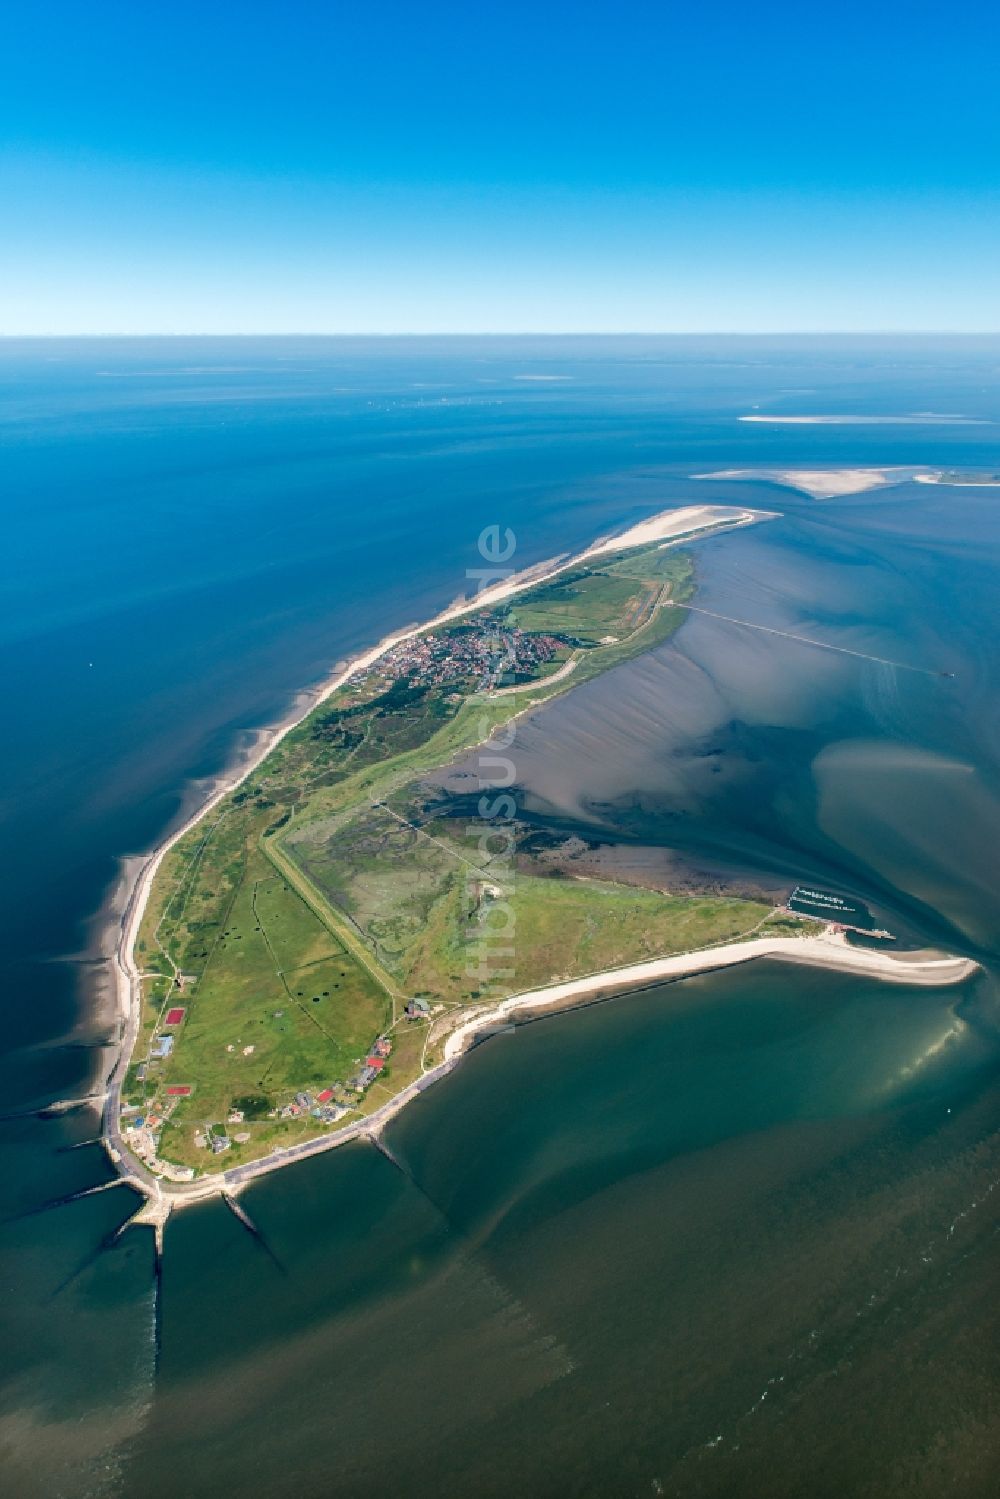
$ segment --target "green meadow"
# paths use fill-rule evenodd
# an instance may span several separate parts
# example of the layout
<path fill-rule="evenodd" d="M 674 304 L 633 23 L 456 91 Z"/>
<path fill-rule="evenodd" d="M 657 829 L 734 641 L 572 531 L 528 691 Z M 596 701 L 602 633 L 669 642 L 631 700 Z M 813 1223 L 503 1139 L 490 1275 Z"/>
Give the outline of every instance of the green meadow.
<path fill-rule="evenodd" d="M 218 1164 L 194 1139 L 211 1127 L 232 1140 L 224 1164 L 245 1160 L 339 1124 L 283 1114 L 297 1094 L 326 1090 L 348 1110 L 340 1126 L 379 1106 L 425 1066 L 427 1022 L 406 1017 L 406 1001 L 420 996 L 438 1017 L 493 995 L 734 938 L 768 919 L 768 910 L 751 902 L 677 896 L 600 881 L 538 875 L 520 854 L 516 878 L 501 890 L 496 863 L 464 845 L 461 829 L 421 807 L 419 779 L 490 736 L 505 721 L 667 639 L 684 617 L 668 605 L 693 593 L 693 564 L 683 551 L 653 548 L 604 557 L 549 581 L 496 608 L 487 624 L 559 637 L 560 655 L 514 693 L 477 694 L 468 682 L 416 685 L 404 676 L 388 682 L 376 672 L 344 685 L 272 750 L 247 782 L 203 817 L 163 859 L 135 947 L 144 974 L 142 1029 L 125 1088 L 129 1103 L 169 1112 L 159 1147 L 163 1158 L 202 1169 Z M 499 898 L 508 899 L 517 934 L 514 970 L 499 982 L 482 977 L 469 958 L 490 941 Z M 392 1052 L 379 1077 L 363 1092 L 350 1085 L 378 1036 L 388 1036 Z M 185 1008 L 169 1057 L 151 1057 L 171 1004 Z M 546 680 L 568 655 L 574 670 L 559 680 Z M 190 1087 L 190 1094 L 168 1103 L 170 1086 Z M 246 1117 L 227 1127 L 233 1109 Z"/>

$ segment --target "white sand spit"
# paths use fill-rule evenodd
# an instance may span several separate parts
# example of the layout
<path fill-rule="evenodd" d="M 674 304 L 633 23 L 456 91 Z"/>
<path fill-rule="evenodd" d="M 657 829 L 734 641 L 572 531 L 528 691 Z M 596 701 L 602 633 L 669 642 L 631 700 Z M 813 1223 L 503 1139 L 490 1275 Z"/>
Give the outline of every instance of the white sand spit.
<path fill-rule="evenodd" d="M 731 507 L 708 505 L 695 505 L 664 511 L 638 523 L 619 535 L 600 541 L 583 553 L 583 558 L 645 545 L 660 540 L 669 540 L 695 532 L 723 525 L 745 525 L 759 519 L 772 518 L 773 513 Z"/>
<path fill-rule="evenodd" d="M 628 989 L 747 962 L 752 959 L 771 958 L 869 975 L 887 981 L 919 986 L 943 986 L 961 982 L 977 970 L 978 965 L 972 960 L 941 953 L 897 954 L 850 946 L 844 934 L 825 927 L 821 935 L 800 937 L 762 937 L 636 963 L 618 969 L 544 986 L 507 998 L 471 1017 L 448 1037 L 444 1051 L 445 1059 L 454 1059 L 468 1048 L 477 1033 L 494 1026 L 519 1010 L 555 1007 L 585 996 Z"/>

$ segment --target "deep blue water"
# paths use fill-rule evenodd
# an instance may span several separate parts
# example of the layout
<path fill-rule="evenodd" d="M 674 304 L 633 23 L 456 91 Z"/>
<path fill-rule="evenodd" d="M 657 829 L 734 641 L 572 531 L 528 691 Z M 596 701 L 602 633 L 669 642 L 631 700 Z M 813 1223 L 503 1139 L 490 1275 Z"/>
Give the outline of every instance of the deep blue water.
<path fill-rule="evenodd" d="M 989 832 L 997 803 L 996 492 L 913 487 L 819 506 L 779 490 L 693 484 L 691 472 L 756 464 L 1000 466 L 998 340 L 495 340 L 193 340 L 0 344 L 0 643 L 7 703 L 0 779 L 4 976 L 0 1077 L 7 1116 L 85 1091 L 102 1066 L 94 925 L 123 855 L 145 851 L 242 741 L 345 654 L 462 593 L 483 525 L 512 526 L 524 566 L 677 500 L 741 497 L 784 510 L 783 522 L 698 548 L 701 599 L 740 616 L 872 643 L 958 673 L 955 687 L 760 647 L 699 619 L 616 688 L 601 678 L 608 736 L 579 754 L 576 693 L 525 735 L 524 778 L 556 802 L 544 766 L 576 744 L 561 812 L 587 818 L 589 795 L 647 837 L 774 872 L 835 873 L 926 939 L 954 940 L 992 959 L 999 925 Z M 85 1115 L 2 1123 L 0 1463 L 15 1494 L 371 1493 L 381 1481 L 403 1493 L 943 1493 L 963 1463 L 968 1493 L 988 1492 L 997 1450 L 985 1413 L 997 1391 L 989 1350 L 989 1184 L 996 1125 L 995 991 L 988 975 L 960 995 L 898 992 L 785 969 L 697 982 L 529 1028 L 485 1048 L 395 1126 L 406 1178 L 371 1153 L 345 1151 L 265 1183 L 247 1200 L 283 1270 L 219 1207 L 190 1212 L 171 1224 L 158 1313 L 147 1236 L 137 1230 L 102 1248 L 130 1209 L 124 1190 L 51 1206 L 107 1176 Z M 769 428 L 736 421 L 753 408 L 787 412 L 964 413 L 970 425 Z M 795 1398 L 771 1418 L 788 1360 L 802 1375 Z M 601 764 L 629 771 L 598 785 Z"/>

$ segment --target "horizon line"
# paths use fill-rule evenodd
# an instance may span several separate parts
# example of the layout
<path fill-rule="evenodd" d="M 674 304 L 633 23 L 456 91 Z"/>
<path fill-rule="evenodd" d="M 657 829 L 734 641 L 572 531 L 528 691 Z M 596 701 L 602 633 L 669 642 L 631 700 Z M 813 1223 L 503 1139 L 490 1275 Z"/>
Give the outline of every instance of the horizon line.
<path fill-rule="evenodd" d="M 855 329 L 830 329 L 818 328 L 737 330 L 733 329 L 643 330 L 628 329 L 572 330 L 533 329 L 500 330 L 485 328 L 473 330 L 440 329 L 436 330 L 245 330 L 237 331 L 187 330 L 94 331 L 0 332 L 0 342 L 19 340 L 81 339 L 270 338 L 509 338 L 537 337 L 548 338 L 697 338 L 720 337 L 742 338 L 785 337 L 861 338 L 872 337 L 954 337 L 983 339 L 1000 337 L 1000 329 L 974 330 L 957 328 Z"/>

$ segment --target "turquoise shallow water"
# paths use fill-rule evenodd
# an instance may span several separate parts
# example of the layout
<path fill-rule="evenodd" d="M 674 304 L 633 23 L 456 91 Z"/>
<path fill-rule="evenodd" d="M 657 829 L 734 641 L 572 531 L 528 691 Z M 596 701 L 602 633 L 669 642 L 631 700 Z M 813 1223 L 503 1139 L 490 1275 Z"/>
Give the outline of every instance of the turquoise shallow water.
<path fill-rule="evenodd" d="M 995 1271 L 997 995 L 991 972 L 961 991 L 911 992 L 788 967 L 703 978 L 523 1027 L 485 1046 L 392 1127 L 399 1171 L 371 1149 L 350 1149 L 261 1183 L 246 1197 L 260 1240 L 214 1204 L 173 1220 L 159 1289 L 143 1232 L 109 1241 L 130 1206 L 122 1190 L 52 1206 L 107 1177 L 87 1115 L 0 1123 L 4 1204 L 0 1468 L 15 1494 L 434 1493 L 794 1495 L 992 1493 L 996 1469 Z M 482 524 L 511 524 L 527 563 L 668 503 L 707 495 L 686 473 L 758 462 L 1000 465 L 995 426 L 757 429 L 735 419 L 760 400 L 785 410 L 959 410 L 994 420 L 996 345 L 669 342 L 40 345 L 2 353 L 4 662 L 11 716 L 1 754 L 6 867 L 18 870 L 4 907 L 3 1113 L 15 1114 L 82 1088 L 100 1061 L 80 953 L 120 854 L 149 846 L 186 799 L 185 785 L 223 765 L 247 727 L 273 717 L 335 658 L 458 594 Z M 708 606 L 958 672 L 953 683 L 883 672 L 689 621 L 670 648 L 549 710 L 518 741 L 520 782 L 539 813 L 790 879 L 805 874 L 854 890 L 918 940 L 948 941 L 994 961 L 998 917 L 991 853 L 997 796 L 996 493 L 915 488 L 817 506 L 772 488 L 721 491 L 785 510 L 784 521 L 698 548 L 701 596 Z M 521 381 L 523 373 L 570 374 L 559 383 Z"/>

